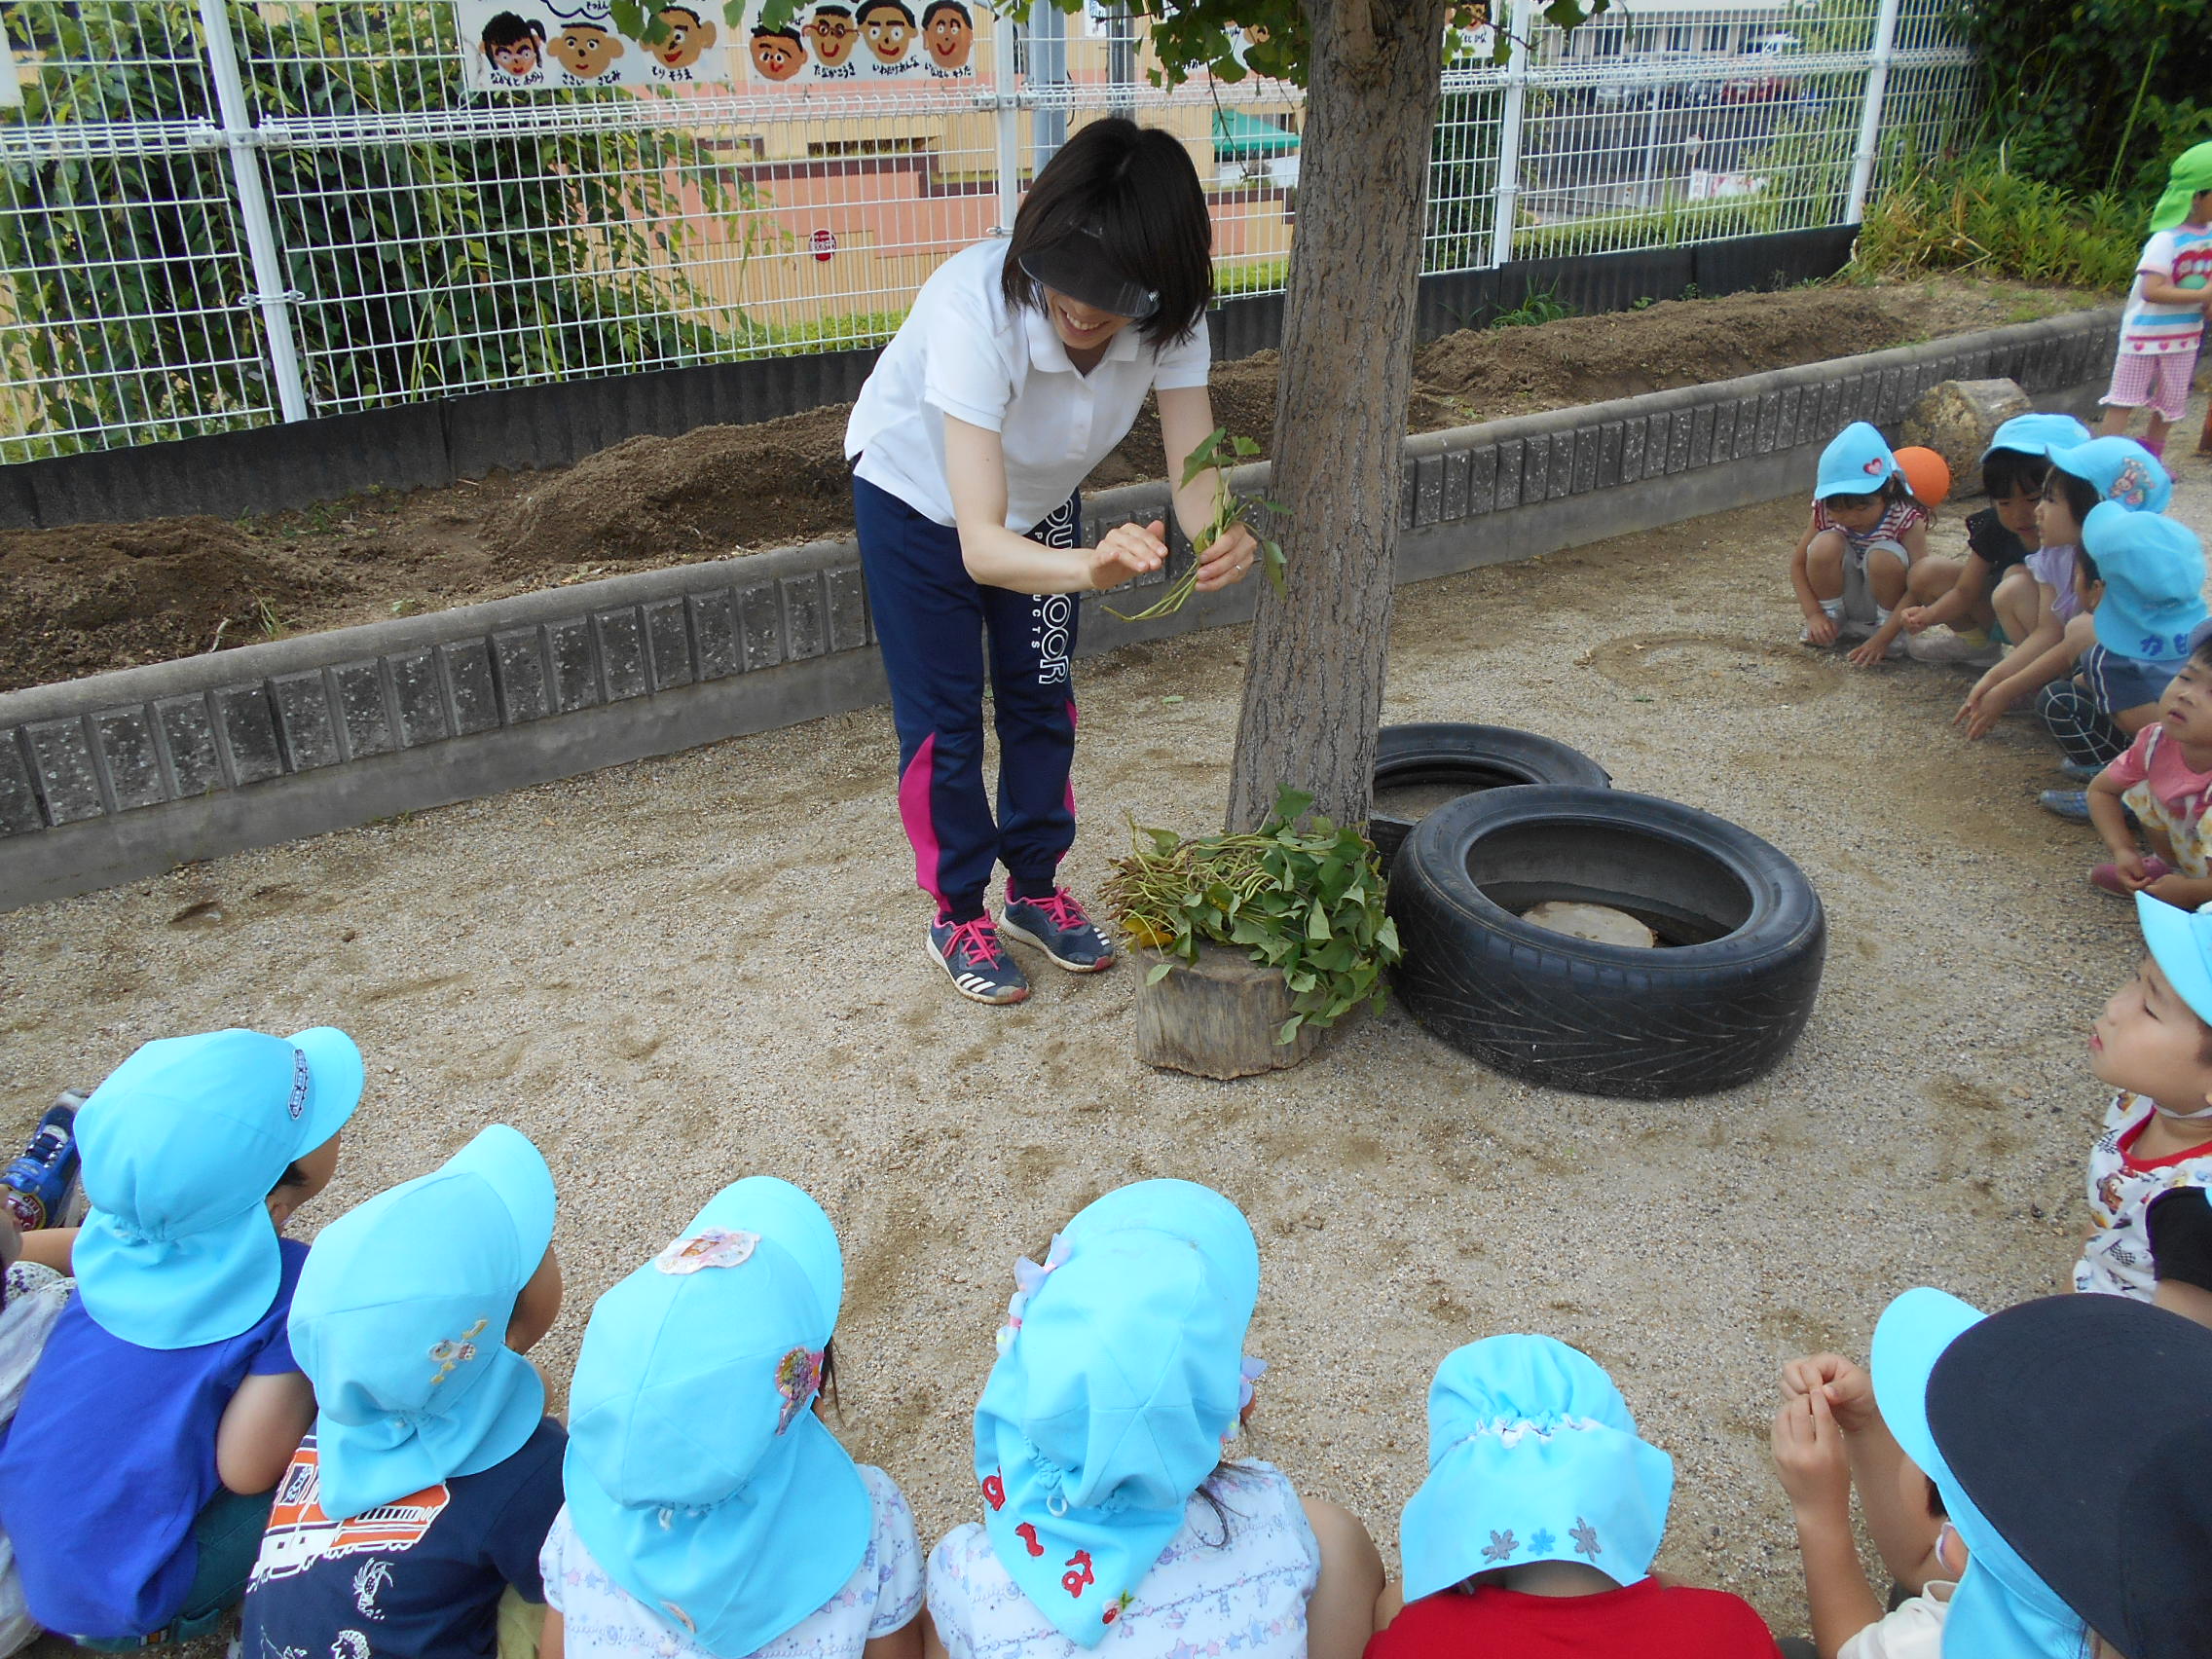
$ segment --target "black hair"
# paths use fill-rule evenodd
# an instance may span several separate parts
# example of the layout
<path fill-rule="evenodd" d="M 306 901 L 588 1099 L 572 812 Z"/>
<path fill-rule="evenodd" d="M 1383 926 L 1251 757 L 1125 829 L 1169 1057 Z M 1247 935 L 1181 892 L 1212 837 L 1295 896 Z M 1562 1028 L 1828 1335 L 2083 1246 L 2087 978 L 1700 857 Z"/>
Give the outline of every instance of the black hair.
<path fill-rule="evenodd" d="M 1984 494 L 1993 500 L 2018 494 L 2036 495 L 2041 492 L 2051 465 L 2048 456 L 1997 447 L 1983 458 L 1981 475 Z"/>
<path fill-rule="evenodd" d="M 2078 524 L 2083 522 L 2091 511 L 2105 498 L 2092 483 L 2053 464 L 2045 477 L 2042 493 L 2044 499 L 2063 501 Z"/>
<path fill-rule="evenodd" d="M 834 17 L 850 20 L 853 15 L 852 10 L 845 5 L 827 4 L 815 6 L 811 14 L 811 18 L 818 19 L 826 16 Z"/>
<path fill-rule="evenodd" d="M 931 0 L 922 13 L 921 24 L 926 31 L 931 21 L 940 12 L 951 12 L 957 14 L 963 22 L 973 27 L 973 18 L 967 7 L 958 0 Z"/>
<path fill-rule="evenodd" d="M 908 28 L 912 29 L 916 22 L 915 17 L 903 0 L 860 0 L 859 11 L 863 17 L 888 7 L 899 14 Z"/>
<path fill-rule="evenodd" d="M 841 1404 L 837 1384 L 833 1338 L 825 1340 L 818 1390 L 818 1400 L 827 1400 L 832 1412 L 836 1414 L 841 1421 Z"/>
<path fill-rule="evenodd" d="M 805 44 L 795 30 L 789 26 L 778 26 L 755 25 L 751 31 L 753 40 L 773 39 L 788 41 L 793 48 L 803 52 Z"/>
<path fill-rule="evenodd" d="M 481 33 L 481 45 L 487 53 L 498 48 L 534 43 L 541 49 L 546 39 L 543 25 L 535 18 L 525 18 L 513 12 L 501 12 L 489 18 Z"/>
<path fill-rule="evenodd" d="M 1917 498 L 1912 494 L 1909 485 L 1900 470 L 1892 472 L 1885 480 L 1877 495 L 1880 499 L 1889 504 L 1911 502 L 1917 503 Z"/>
<path fill-rule="evenodd" d="M 271 1190 L 271 1197 L 286 1188 L 306 1186 L 310 1178 L 298 1161 L 289 1162 Z"/>
<path fill-rule="evenodd" d="M 1929 1511 L 1932 1518 L 1949 1520 L 1948 1512 L 1941 1495 L 1939 1487 L 1933 1477 L 1927 1478 Z"/>
<path fill-rule="evenodd" d="M 1009 306 L 1044 309 L 1038 284 L 1019 266 L 1024 254 L 1051 246 L 1094 225 L 1116 274 L 1159 294 L 1158 310 L 1139 325 L 1140 338 L 1157 350 L 1187 338 L 1199 326 L 1212 294 L 1211 225 L 1202 185 L 1183 144 L 1166 130 L 1141 127 L 1124 117 L 1108 117 L 1084 126 L 1053 156 L 1029 186 L 1015 219 L 1004 268 L 1002 290 Z"/>
<path fill-rule="evenodd" d="M 2097 563 L 2084 547 L 2076 547 L 2076 579 L 2078 584 L 2095 584 L 2102 580 Z"/>
<path fill-rule="evenodd" d="M 655 16 L 671 13 L 676 13 L 690 18 L 695 28 L 703 21 L 701 15 L 690 6 L 679 4 L 669 4 L 656 7 Z"/>
<path fill-rule="evenodd" d="M 2212 631 L 2207 631 L 2202 638 L 2197 641 L 2192 651 L 2191 660 L 2199 666 L 2212 670 Z"/>

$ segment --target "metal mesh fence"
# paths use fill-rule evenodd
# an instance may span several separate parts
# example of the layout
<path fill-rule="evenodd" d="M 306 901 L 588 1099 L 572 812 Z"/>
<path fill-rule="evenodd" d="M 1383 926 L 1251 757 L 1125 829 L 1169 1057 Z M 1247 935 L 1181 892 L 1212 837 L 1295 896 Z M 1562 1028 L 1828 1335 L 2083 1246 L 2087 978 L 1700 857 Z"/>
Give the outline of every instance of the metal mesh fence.
<path fill-rule="evenodd" d="M 1110 112 L 1169 128 L 1190 149 L 1214 209 L 1218 284 L 1228 295 L 1281 287 L 1294 227 L 1302 104 L 1297 89 L 1259 79 L 1154 87 L 1145 43 L 1107 7 L 1030 33 L 1000 22 L 976 80 L 881 92 L 693 84 L 494 93 L 469 90 L 454 4 L 217 0 L 0 0 L 0 460 L 16 460 L 515 386 L 879 343 L 940 260 L 1010 223 L 1024 183 L 1069 133 Z M 1854 216 L 1876 160 L 1930 154 L 1952 139 L 1972 66 L 1925 0 L 1883 14 L 1868 0 L 1758 0 L 1733 6 L 1656 0 L 1566 37 L 1526 7 L 1509 59 L 1494 62 L 1489 30 L 1456 35 L 1432 152 L 1427 271 L 1835 223 Z"/>

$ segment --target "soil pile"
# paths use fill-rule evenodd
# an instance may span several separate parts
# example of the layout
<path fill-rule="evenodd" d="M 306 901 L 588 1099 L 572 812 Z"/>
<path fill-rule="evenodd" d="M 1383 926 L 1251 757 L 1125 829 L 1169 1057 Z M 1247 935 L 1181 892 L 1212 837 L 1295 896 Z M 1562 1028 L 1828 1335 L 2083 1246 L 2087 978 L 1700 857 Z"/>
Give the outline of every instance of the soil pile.
<path fill-rule="evenodd" d="M 850 534 L 849 473 L 840 451 L 847 408 L 837 405 L 756 425 L 704 427 L 677 437 L 636 437 L 562 469 L 498 475 L 404 496 L 379 492 L 336 503 L 231 523 L 205 518 L 0 533 L 0 612 L 15 624 L 0 641 L 0 690 L 275 637 L 411 614 L 630 570 L 711 559 Z M 1419 350 L 1406 426 L 1418 431 L 1696 384 L 2078 309 L 2100 296 L 1946 279 L 1862 288 L 1816 288 L 1661 303 L 1634 312 L 1452 335 Z M 1270 351 L 1216 366 L 1210 386 L 1217 422 L 1272 451 L 1279 357 Z M 1094 491 L 1163 475 L 1158 417 L 1148 404 L 1126 440 L 1087 481 Z"/>

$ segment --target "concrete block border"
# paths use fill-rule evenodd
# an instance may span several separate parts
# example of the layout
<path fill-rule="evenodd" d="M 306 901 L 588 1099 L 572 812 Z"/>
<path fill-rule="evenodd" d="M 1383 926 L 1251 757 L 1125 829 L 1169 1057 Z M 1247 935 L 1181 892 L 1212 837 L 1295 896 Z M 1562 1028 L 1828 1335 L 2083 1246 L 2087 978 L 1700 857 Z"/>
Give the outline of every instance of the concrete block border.
<path fill-rule="evenodd" d="M 311 635 L 0 695 L 0 908 L 140 878 L 175 865 L 490 793 L 880 702 L 887 696 L 856 545 L 821 543 L 604 579 L 416 617 Z M 2046 403 L 2100 384 L 2117 344 L 2119 311 L 2106 309 L 1618 401 L 1526 416 L 1409 438 L 1400 513 L 1399 580 L 1419 580 L 1777 498 L 1808 486 L 1819 448 L 1851 419 L 1892 427 L 1925 389 L 1945 379 L 2010 377 Z M 1247 618 L 1256 596 L 1249 586 L 1200 597 L 1174 616 L 1135 625 L 1098 614 L 1095 595 L 1078 607 L 1079 655 Z M 1156 483 L 1101 493 L 1086 501 L 1088 538 L 1116 524 L 1165 515 L 1166 491 Z M 1264 488 L 1265 464 L 1246 469 L 1245 488 Z"/>

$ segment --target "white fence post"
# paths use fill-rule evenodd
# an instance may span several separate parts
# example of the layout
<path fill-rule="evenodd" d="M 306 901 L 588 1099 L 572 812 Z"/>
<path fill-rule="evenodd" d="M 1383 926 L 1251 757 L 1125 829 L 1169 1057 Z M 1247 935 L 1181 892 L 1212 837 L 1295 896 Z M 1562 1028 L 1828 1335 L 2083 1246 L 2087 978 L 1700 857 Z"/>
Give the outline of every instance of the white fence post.
<path fill-rule="evenodd" d="M 1033 0 L 1030 24 L 1029 85 L 1033 97 L 1040 87 L 1051 89 L 1047 95 L 1051 101 L 1035 101 L 1032 116 L 1034 166 L 1041 169 L 1068 137 L 1068 111 L 1063 99 L 1068 85 L 1067 18 L 1051 0 Z"/>
<path fill-rule="evenodd" d="M 1015 65 L 1017 27 L 1012 17 L 996 15 L 993 29 L 994 54 L 993 58 L 994 87 L 992 100 L 995 115 L 996 220 L 989 233 L 994 236 L 1011 236 L 1020 198 L 1020 117 Z"/>
<path fill-rule="evenodd" d="M 1522 146 L 1530 51 L 1529 36 L 1537 16 L 1532 0 L 1514 0 L 1509 14 L 1510 51 L 1500 127 L 1490 266 L 1500 266 L 1511 261 L 1520 183 Z"/>
<path fill-rule="evenodd" d="M 1865 84 L 1864 98 L 1844 218 L 1846 225 L 1862 224 L 1874 170 L 1888 77 L 1895 47 L 1899 0 L 1880 0 Z"/>
<path fill-rule="evenodd" d="M 280 412 L 286 422 L 304 421 L 310 417 L 294 330 L 293 302 L 303 297 L 289 287 L 276 246 L 256 147 L 257 136 L 248 111 L 225 0 L 201 0 L 200 11 L 204 48 L 215 92 L 257 294 L 251 296 L 261 309 Z"/>

